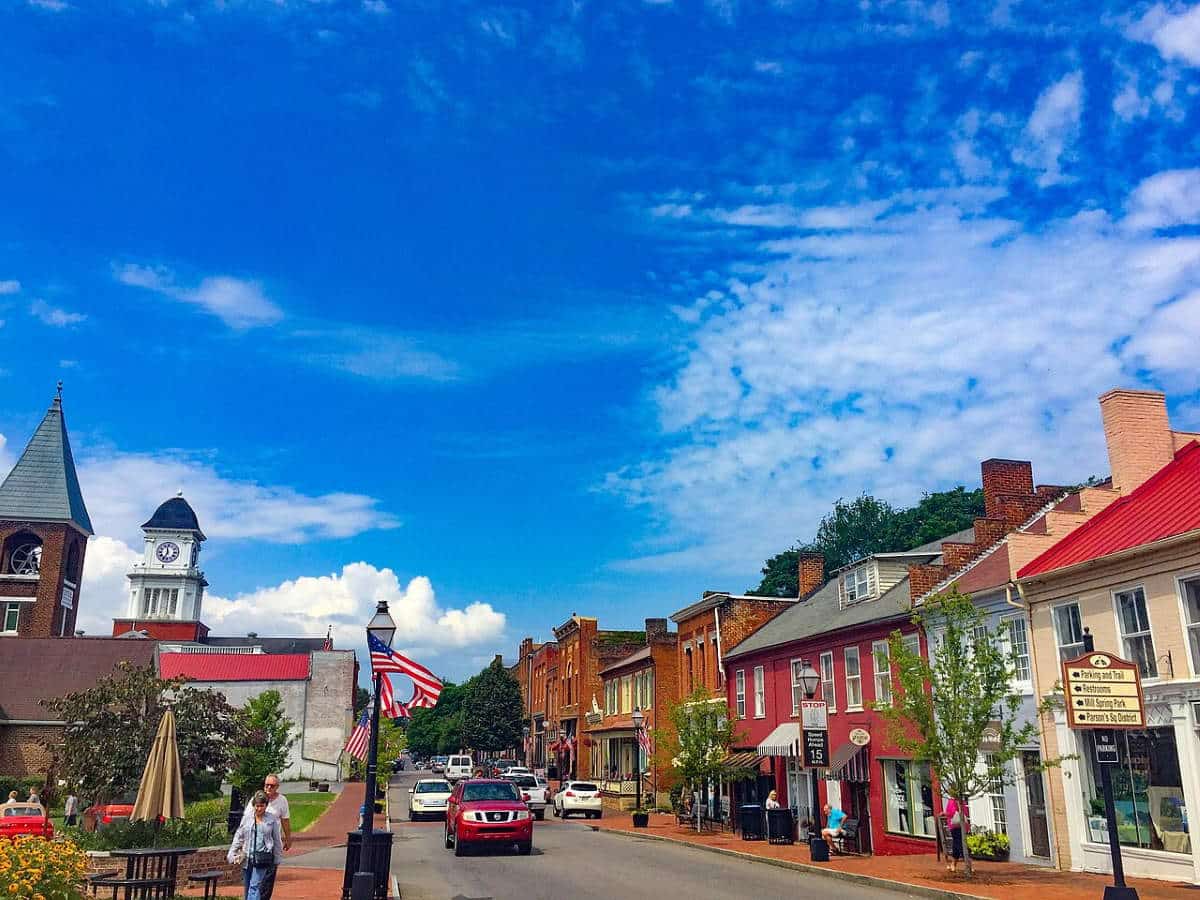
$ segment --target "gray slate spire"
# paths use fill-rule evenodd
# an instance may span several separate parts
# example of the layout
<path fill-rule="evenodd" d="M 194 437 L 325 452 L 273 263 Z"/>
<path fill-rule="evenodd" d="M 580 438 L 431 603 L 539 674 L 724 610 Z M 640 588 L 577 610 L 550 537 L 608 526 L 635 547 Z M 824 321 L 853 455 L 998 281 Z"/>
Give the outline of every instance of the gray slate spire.
<path fill-rule="evenodd" d="M 87 535 L 93 534 L 92 525 L 83 499 L 67 434 L 60 396 L 56 396 L 50 408 L 14 467 L 0 486 L 0 519 L 45 522 L 61 522 L 71 524 Z"/>

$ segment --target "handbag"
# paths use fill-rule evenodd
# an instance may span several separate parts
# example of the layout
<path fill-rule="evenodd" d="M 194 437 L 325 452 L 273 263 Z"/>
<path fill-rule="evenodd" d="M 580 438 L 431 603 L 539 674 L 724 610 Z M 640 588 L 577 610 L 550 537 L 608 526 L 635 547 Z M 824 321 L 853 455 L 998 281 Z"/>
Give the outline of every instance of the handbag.
<path fill-rule="evenodd" d="M 962 819 L 961 814 L 957 809 L 950 820 L 950 828 L 960 828 L 962 825 Z"/>
<path fill-rule="evenodd" d="M 275 856 L 273 852 L 267 851 L 249 851 L 246 858 L 248 867 L 255 868 L 273 867 L 275 864 Z M 257 822 L 255 822 L 252 831 L 251 847 L 257 846 Z"/>

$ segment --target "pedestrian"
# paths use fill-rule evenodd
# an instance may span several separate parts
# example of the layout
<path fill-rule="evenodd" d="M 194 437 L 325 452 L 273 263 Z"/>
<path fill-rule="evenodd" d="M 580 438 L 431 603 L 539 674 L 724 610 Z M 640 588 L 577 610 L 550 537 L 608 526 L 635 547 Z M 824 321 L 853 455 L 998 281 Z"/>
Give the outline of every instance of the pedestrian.
<path fill-rule="evenodd" d="M 15 789 L 9 792 L 7 800 L 5 805 L 15 804 L 19 802 L 18 793 Z"/>
<path fill-rule="evenodd" d="M 33 804 L 41 805 L 41 800 L 39 791 L 37 787 L 30 787 L 29 796 L 27 802 Z"/>
<path fill-rule="evenodd" d="M 822 810 L 826 823 L 826 827 L 822 829 L 821 834 L 824 839 L 832 845 L 834 840 L 842 834 L 842 825 L 846 817 L 845 812 L 838 808 L 826 803 Z"/>
<path fill-rule="evenodd" d="M 73 827 L 78 824 L 78 810 L 79 802 L 77 797 L 72 791 L 67 796 L 64 806 L 64 825 Z"/>
<path fill-rule="evenodd" d="M 291 850 L 291 834 L 290 811 L 288 800 L 280 791 L 281 779 L 277 773 L 271 773 L 266 776 L 263 783 L 263 791 L 268 799 L 268 809 L 280 821 L 283 837 L 283 851 Z M 252 804 L 246 806 L 242 821 L 246 823 L 252 814 Z M 263 900 L 269 900 L 267 895 Z"/>
<path fill-rule="evenodd" d="M 232 864 L 242 864 L 243 870 L 244 900 L 268 900 L 273 889 L 276 870 L 283 857 L 283 836 L 280 821 L 268 808 L 268 797 L 264 791 L 258 791 L 253 795 L 250 806 L 252 815 L 247 819 L 243 819 L 236 832 L 227 854 L 228 861 Z"/>
<path fill-rule="evenodd" d="M 966 822 L 966 816 L 955 798 L 951 798 L 944 808 L 951 840 L 950 864 L 946 867 L 951 873 L 956 873 L 958 863 L 963 857 L 963 842 L 964 826 Z"/>
<path fill-rule="evenodd" d="M 776 810 L 781 808 L 779 803 L 777 791 L 775 790 L 771 790 L 768 795 L 765 806 L 766 810 Z"/>

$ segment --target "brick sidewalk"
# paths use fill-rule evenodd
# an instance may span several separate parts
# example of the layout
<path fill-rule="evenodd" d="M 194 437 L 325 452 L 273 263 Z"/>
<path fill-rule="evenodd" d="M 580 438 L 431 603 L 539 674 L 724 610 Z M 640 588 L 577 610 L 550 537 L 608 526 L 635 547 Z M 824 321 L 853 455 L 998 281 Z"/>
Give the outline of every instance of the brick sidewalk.
<path fill-rule="evenodd" d="M 358 829 L 359 815 L 363 799 L 363 783 L 350 783 L 345 785 L 334 801 L 307 830 L 293 835 L 291 848 L 286 855 L 290 857 L 329 847 L 345 845 L 347 832 Z M 380 827 L 381 817 L 376 816 L 376 828 Z"/>
<path fill-rule="evenodd" d="M 341 895 L 343 873 L 339 870 L 293 867 L 279 867 L 272 900 L 335 900 Z M 219 891 L 219 898 L 242 898 L 242 889 L 240 885 L 222 887 Z M 185 897 L 201 897 L 202 893 L 198 888 L 178 892 Z"/>
<path fill-rule="evenodd" d="M 951 874 L 933 854 L 916 856 L 836 857 L 826 864 L 811 864 L 807 845 L 780 846 L 760 841 L 748 842 L 731 833 L 700 833 L 678 826 L 673 816 L 651 815 L 648 829 L 634 829 L 629 814 L 606 812 L 604 818 L 587 823 L 593 828 L 662 839 L 801 865 L 825 872 L 844 872 L 851 876 L 872 878 L 992 900 L 1011 900 L 1041 895 L 1059 900 L 1094 900 L 1102 895 L 1104 886 L 1112 883 L 1110 877 L 1011 863 L 976 862 L 974 880 Z M 1200 887 L 1145 879 L 1128 879 L 1128 885 L 1136 888 L 1142 900 L 1195 900 L 1200 894 Z"/>

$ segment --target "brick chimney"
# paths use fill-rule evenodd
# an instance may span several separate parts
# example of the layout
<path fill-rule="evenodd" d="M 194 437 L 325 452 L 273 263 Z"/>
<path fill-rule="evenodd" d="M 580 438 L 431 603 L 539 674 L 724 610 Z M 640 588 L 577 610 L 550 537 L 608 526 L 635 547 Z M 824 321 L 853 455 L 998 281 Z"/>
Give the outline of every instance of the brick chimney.
<path fill-rule="evenodd" d="M 668 622 L 666 618 L 647 618 L 645 621 L 645 631 L 648 644 L 666 638 L 668 633 Z"/>
<path fill-rule="evenodd" d="M 1125 389 L 1113 389 L 1100 396 L 1099 401 L 1114 489 L 1127 495 L 1173 459 L 1174 445 L 1167 412 L 1165 395 L 1159 392 Z"/>
<path fill-rule="evenodd" d="M 821 587 L 825 580 L 824 571 L 824 556 L 821 552 L 800 551 L 798 562 L 798 574 L 799 596 L 806 597 Z"/>
<path fill-rule="evenodd" d="M 981 474 L 985 503 L 985 514 L 986 518 L 1005 519 L 1008 499 L 1016 497 L 1031 497 L 1034 493 L 1032 464 L 1028 461 L 992 458 L 981 462 Z"/>

